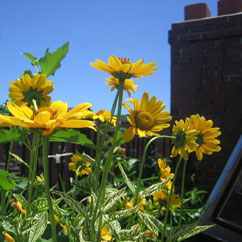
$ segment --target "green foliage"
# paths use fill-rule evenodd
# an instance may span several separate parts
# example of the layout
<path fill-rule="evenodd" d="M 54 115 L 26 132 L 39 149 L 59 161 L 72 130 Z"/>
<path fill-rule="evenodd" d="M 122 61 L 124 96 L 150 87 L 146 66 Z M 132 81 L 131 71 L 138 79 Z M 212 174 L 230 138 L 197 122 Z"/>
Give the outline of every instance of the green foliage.
<path fill-rule="evenodd" d="M 47 74 L 46 75 L 47 77 L 51 75 L 54 75 L 55 71 L 61 66 L 60 63 L 64 58 L 69 50 L 69 42 L 66 43 L 60 47 L 55 51 L 51 53 L 47 48 L 45 55 L 45 56 L 39 59 L 38 64 L 41 68 L 41 73 Z"/>
<path fill-rule="evenodd" d="M 64 44 L 55 51 L 50 53 L 48 47 L 43 58 L 42 56 L 39 60 L 31 54 L 26 52 L 24 53 L 23 54 L 30 60 L 31 64 L 37 68 L 38 68 L 39 65 L 41 69 L 41 73 L 46 74 L 47 77 L 54 74 L 58 68 L 60 68 L 61 65 L 60 64 L 68 52 L 69 50 L 69 42 L 67 42 Z"/>
<path fill-rule="evenodd" d="M 15 141 L 21 142 L 25 142 L 27 138 L 27 134 L 28 136 L 26 129 L 22 128 L 16 128 L 12 127 L 10 130 L 4 129 L 0 129 L 0 143 L 12 142 Z"/>
<path fill-rule="evenodd" d="M 85 136 L 87 135 L 82 134 L 79 132 L 73 129 L 69 129 L 65 130 L 60 130 L 54 133 L 50 136 L 50 142 L 66 142 L 73 143 L 81 145 L 87 145 L 92 146 L 93 144 L 93 142 L 89 139 Z"/>
<path fill-rule="evenodd" d="M 16 182 L 15 184 L 15 179 L 13 178 L 17 177 L 13 174 L 11 174 L 7 171 L 3 170 L 0 169 L 0 187 L 4 190 L 10 190 L 17 186 Z"/>

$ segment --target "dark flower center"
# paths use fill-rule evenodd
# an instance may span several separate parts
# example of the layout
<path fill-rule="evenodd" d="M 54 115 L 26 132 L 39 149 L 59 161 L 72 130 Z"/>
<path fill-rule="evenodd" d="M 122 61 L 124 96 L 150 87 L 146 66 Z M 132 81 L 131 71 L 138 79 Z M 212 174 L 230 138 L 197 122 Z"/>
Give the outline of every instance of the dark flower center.
<path fill-rule="evenodd" d="M 154 123 L 154 119 L 152 115 L 148 112 L 139 112 L 136 117 L 136 121 L 137 127 L 143 130 L 149 130 L 153 127 Z"/>
<path fill-rule="evenodd" d="M 27 102 L 27 106 L 30 107 L 32 104 L 33 106 L 33 100 L 35 100 L 37 104 L 37 106 L 40 106 L 41 101 L 44 100 L 45 100 L 42 94 L 43 92 L 43 90 L 39 90 L 36 88 L 30 87 L 27 91 L 23 92 L 24 99 L 23 97 L 22 101 L 25 102 Z"/>

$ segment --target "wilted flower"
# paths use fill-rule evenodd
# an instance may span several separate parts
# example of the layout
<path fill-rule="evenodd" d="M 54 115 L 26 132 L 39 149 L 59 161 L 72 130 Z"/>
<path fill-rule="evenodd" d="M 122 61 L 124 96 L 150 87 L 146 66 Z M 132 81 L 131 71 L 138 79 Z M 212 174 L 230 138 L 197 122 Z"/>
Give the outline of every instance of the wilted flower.
<path fill-rule="evenodd" d="M 21 203 L 15 199 L 11 199 L 10 202 L 11 206 L 16 209 L 18 210 L 18 212 L 25 214 L 26 214 L 26 212 L 22 207 Z"/>

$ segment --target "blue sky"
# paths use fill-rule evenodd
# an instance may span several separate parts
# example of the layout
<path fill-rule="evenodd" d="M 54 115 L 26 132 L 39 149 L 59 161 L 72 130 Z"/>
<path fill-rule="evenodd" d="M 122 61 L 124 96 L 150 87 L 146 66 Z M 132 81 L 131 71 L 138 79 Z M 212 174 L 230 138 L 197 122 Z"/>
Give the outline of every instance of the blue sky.
<path fill-rule="evenodd" d="M 92 67 L 88 64 L 98 59 L 107 62 L 109 56 L 125 57 L 135 62 L 144 57 L 144 63 L 155 62 L 160 69 L 153 75 L 134 80 L 138 86 L 137 94 L 132 94 L 132 98 L 140 98 L 145 91 L 161 100 L 167 105 L 166 110 L 170 110 L 170 47 L 168 43 L 168 32 L 171 28 L 172 23 L 184 21 L 184 6 L 202 2 L 207 3 L 213 17 L 217 15 L 217 0 L 211 0 L 202 1 L 194 0 L 90 0 L 0 0 L 0 7 L 0 99 L 0 104 L 4 103 L 8 96 L 9 81 L 14 81 L 27 69 L 34 71 L 27 58 L 20 53 L 27 52 L 40 59 L 44 54 L 47 47 L 51 53 L 66 42 L 70 41 L 69 52 L 62 62 L 62 67 L 56 71 L 55 75 L 48 78 L 53 81 L 55 89 L 52 95 L 54 101 L 59 100 L 66 101 L 71 108 L 86 101 L 93 104 L 92 108 L 95 112 L 102 108 L 110 111 L 115 93 L 109 91 L 109 87 L 104 85 L 109 75 Z M 129 97 L 125 94 L 125 98 Z"/>

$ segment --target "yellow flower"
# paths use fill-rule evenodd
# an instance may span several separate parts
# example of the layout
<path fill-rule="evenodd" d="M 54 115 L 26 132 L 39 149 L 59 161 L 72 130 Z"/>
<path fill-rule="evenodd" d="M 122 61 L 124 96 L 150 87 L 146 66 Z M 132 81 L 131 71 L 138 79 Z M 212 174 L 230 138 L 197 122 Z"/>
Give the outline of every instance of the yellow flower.
<path fill-rule="evenodd" d="M 92 118 L 95 119 L 97 119 L 101 121 L 102 122 L 108 122 L 112 121 L 111 122 L 115 127 L 116 125 L 116 123 L 117 117 L 113 116 L 112 118 L 112 115 L 110 111 L 106 111 L 101 109 L 100 111 L 99 109 L 98 113 L 97 111 L 95 115 L 94 113 Z"/>
<path fill-rule="evenodd" d="M 36 178 L 34 182 L 34 186 L 37 186 L 44 183 L 45 180 L 44 177 L 43 173 L 41 173 L 40 176 L 36 176 Z"/>
<path fill-rule="evenodd" d="M 189 126 L 188 120 L 187 119 L 185 120 L 175 121 L 175 125 L 173 125 L 172 132 L 173 136 L 177 137 L 175 138 L 177 139 L 173 139 L 172 142 L 174 145 L 172 149 L 171 154 L 172 157 L 176 157 L 178 154 L 181 155 L 186 161 L 188 158 L 188 153 L 190 153 L 194 151 L 197 147 L 198 146 L 196 142 L 196 136 L 198 133 L 199 132 L 194 129 L 190 129 Z"/>
<path fill-rule="evenodd" d="M 170 167 L 166 165 L 166 160 L 163 160 L 159 158 L 158 160 L 158 164 L 161 172 L 160 179 L 162 181 L 164 181 L 170 177 L 173 179 L 174 177 L 174 173 L 171 173 L 171 169 Z M 173 181 L 169 181 L 166 185 L 166 188 L 169 190 L 171 190 L 172 182 Z"/>
<path fill-rule="evenodd" d="M 143 65 L 143 58 L 138 61 L 134 63 L 132 63 L 129 59 L 125 58 L 119 58 L 115 56 L 110 56 L 108 62 L 108 64 L 100 60 L 96 60 L 96 62 L 94 62 L 90 63 L 90 65 L 100 70 L 108 73 L 112 75 L 117 78 L 120 77 L 127 79 L 132 77 L 139 78 L 143 76 L 152 74 L 154 73 L 153 71 L 159 68 L 157 67 L 153 67 L 157 64 L 155 63 L 150 63 Z"/>
<path fill-rule="evenodd" d="M 139 194 L 138 197 L 138 208 L 140 211 L 144 211 L 144 207 L 146 203 L 147 202 L 145 198 L 144 198 L 140 200 L 141 194 Z M 126 209 L 130 209 L 134 207 L 134 205 L 135 199 L 133 198 L 129 201 L 128 199 L 125 204 L 126 208 Z"/>
<path fill-rule="evenodd" d="M 134 110 L 127 104 L 123 103 L 124 107 L 129 110 L 129 115 L 127 118 L 131 126 L 125 131 L 124 136 L 124 141 L 129 141 L 133 139 L 136 133 L 141 137 L 144 137 L 145 135 L 152 136 L 159 136 L 158 132 L 165 128 L 171 125 L 167 123 L 173 118 L 169 115 L 169 111 L 161 111 L 167 106 L 162 104 L 161 100 L 156 101 L 156 97 L 154 95 L 149 101 L 149 96 L 147 92 L 145 92 L 142 97 L 141 102 L 137 99 L 126 99 L 133 104 Z"/>
<path fill-rule="evenodd" d="M 24 106 L 19 106 L 12 102 L 8 102 L 7 106 L 10 112 L 13 116 L 0 115 L 0 127 L 17 126 L 33 129 L 43 129 L 43 135 L 50 135 L 55 129 L 66 128 L 89 128 L 94 129 L 95 123 L 87 120 L 82 119 L 85 118 L 87 109 L 92 105 L 88 103 L 84 103 L 79 105 L 72 109 L 68 113 L 68 107 L 66 103 L 61 101 L 56 101 L 49 106 L 51 107 L 43 107 L 34 112 L 30 107 Z"/>
<path fill-rule="evenodd" d="M 162 201 L 166 201 L 167 203 L 169 198 L 169 194 L 166 190 L 162 189 L 158 191 L 153 194 L 153 198 L 155 202 L 155 204 L 159 205 L 158 204 Z M 179 208 L 181 201 L 181 199 L 179 199 L 177 194 L 172 194 L 171 196 L 171 200 L 169 205 L 169 209 L 173 212 L 174 212 L 174 206 L 178 206 Z"/>
<path fill-rule="evenodd" d="M 9 234 L 6 232 L 4 231 L 2 232 L 5 238 L 8 242 L 15 242 L 14 238 Z"/>
<path fill-rule="evenodd" d="M 197 138 L 196 143 L 197 141 L 198 146 L 195 151 L 196 155 L 196 156 L 199 161 L 203 159 L 203 153 L 206 154 L 210 155 L 214 152 L 217 152 L 221 150 L 221 147 L 217 144 L 220 144 L 220 141 L 215 138 L 222 134 L 220 133 L 219 128 L 215 127 L 212 128 L 213 124 L 212 120 L 206 120 L 205 117 L 201 116 L 198 114 L 194 115 L 191 115 L 189 119 L 189 123 L 190 129 L 196 129 L 199 133 L 197 134 Z"/>
<path fill-rule="evenodd" d="M 10 200 L 10 203 L 13 208 L 17 209 L 17 211 L 21 213 L 26 214 L 26 210 L 23 209 L 21 203 L 15 199 L 11 199 L 13 200 Z"/>
<path fill-rule="evenodd" d="M 131 94 L 130 90 L 131 92 L 132 90 L 135 94 L 136 93 L 137 87 L 138 85 L 133 84 L 135 83 L 134 81 L 129 79 L 125 79 L 124 84 L 124 88 L 127 92 L 130 98 Z M 112 92 L 116 87 L 118 90 L 119 83 L 119 79 L 112 76 L 110 77 L 112 78 L 107 78 L 108 82 L 106 82 L 107 87 L 108 86 L 112 86 L 110 90 Z"/>
<path fill-rule="evenodd" d="M 103 239 L 107 241 L 111 241 L 112 237 L 112 234 L 108 231 L 106 227 L 104 226 L 101 231 L 101 235 L 102 239 Z"/>
<path fill-rule="evenodd" d="M 78 155 L 74 155 L 71 157 L 71 161 L 68 165 L 69 170 L 76 172 L 78 169 L 78 175 L 80 176 L 87 175 L 92 172 L 91 163 L 88 161 L 82 158 L 82 157 Z"/>
<path fill-rule="evenodd" d="M 49 106 L 52 97 L 46 96 L 54 90 L 54 87 L 52 81 L 46 81 L 46 75 L 44 74 L 38 74 L 36 75 L 32 78 L 27 74 L 24 75 L 21 75 L 21 79 L 20 80 L 18 79 L 14 82 L 10 82 L 11 87 L 9 89 L 9 97 L 15 100 L 17 105 L 26 105 L 30 107 L 33 105 L 33 98 L 36 102 L 38 104 L 36 105 L 41 107 L 45 106 Z"/>

